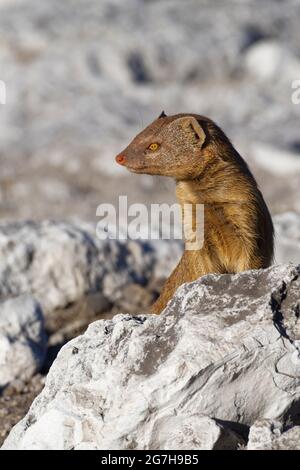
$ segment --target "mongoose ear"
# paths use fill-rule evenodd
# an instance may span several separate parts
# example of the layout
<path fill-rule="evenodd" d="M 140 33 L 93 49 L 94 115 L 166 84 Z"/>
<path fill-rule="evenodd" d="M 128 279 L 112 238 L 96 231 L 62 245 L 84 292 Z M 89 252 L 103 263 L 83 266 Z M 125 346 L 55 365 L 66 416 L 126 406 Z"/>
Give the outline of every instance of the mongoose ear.
<path fill-rule="evenodd" d="M 167 117 L 167 116 L 164 111 L 162 111 L 158 118 L 159 120 L 159 118 L 163 118 Z"/>
<path fill-rule="evenodd" d="M 187 116 L 179 118 L 173 123 L 175 123 L 180 126 L 181 129 L 186 133 L 187 133 L 201 148 L 204 143 L 206 139 L 206 135 L 202 127 L 198 122 L 193 116 Z"/>

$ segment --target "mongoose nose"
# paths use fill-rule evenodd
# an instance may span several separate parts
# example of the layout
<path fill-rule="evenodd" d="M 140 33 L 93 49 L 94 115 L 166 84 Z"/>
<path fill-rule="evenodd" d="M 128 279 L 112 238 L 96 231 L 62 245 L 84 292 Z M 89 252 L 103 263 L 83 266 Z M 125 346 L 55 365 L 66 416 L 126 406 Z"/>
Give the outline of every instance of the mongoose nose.
<path fill-rule="evenodd" d="M 125 156 L 121 154 L 119 154 L 118 156 L 117 154 L 115 161 L 116 159 L 116 162 L 122 165 L 126 164 L 125 163 Z"/>

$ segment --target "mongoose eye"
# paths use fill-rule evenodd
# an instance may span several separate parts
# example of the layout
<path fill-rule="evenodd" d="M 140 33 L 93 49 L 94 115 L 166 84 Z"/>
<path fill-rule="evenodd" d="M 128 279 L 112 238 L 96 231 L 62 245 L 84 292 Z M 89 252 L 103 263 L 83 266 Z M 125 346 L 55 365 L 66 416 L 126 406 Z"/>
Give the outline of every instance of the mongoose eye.
<path fill-rule="evenodd" d="M 157 143 L 151 143 L 148 147 L 148 149 L 152 151 L 156 151 L 159 147 L 159 144 Z"/>

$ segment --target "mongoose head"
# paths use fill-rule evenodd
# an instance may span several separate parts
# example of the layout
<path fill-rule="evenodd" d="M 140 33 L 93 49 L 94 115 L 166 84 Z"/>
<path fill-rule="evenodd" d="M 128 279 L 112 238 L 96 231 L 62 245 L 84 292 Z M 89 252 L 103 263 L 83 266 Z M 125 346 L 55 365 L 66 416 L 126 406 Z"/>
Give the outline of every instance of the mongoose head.
<path fill-rule="evenodd" d="M 200 175 L 207 164 L 211 162 L 213 154 L 211 147 L 215 134 L 222 133 L 222 140 L 226 140 L 225 136 L 219 128 L 209 119 L 202 116 L 191 114 L 179 114 L 171 116 L 166 116 L 163 111 L 160 116 L 133 139 L 132 141 L 116 158 L 117 163 L 124 166 L 132 172 L 148 174 L 169 176 L 178 180 L 190 178 L 194 178 Z"/>

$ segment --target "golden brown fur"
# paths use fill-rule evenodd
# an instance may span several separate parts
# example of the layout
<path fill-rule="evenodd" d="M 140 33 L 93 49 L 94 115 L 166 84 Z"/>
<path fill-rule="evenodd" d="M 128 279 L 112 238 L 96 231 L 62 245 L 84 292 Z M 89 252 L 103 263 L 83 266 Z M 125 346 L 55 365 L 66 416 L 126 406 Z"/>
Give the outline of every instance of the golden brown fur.
<path fill-rule="evenodd" d="M 269 212 L 257 184 L 246 163 L 234 148 L 221 129 L 212 121 L 206 117 L 193 114 L 180 114 L 171 117 L 162 116 L 157 119 L 138 135 L 126 149 L 117 157 L 117 161 L 133 172 L 171 176 L 176 180 L 176 195 L 184 213 L 184 204 L 204 204 L 204 243 L 202 248 L 197 250 L 185 250 L 179 263 L 165 284 L 160 296 L 151 309 L 153 313 L 160 313 L 172 297 L 177 288 L 183 283 L 192 281 L 207 273 L 235 273 L 246 270 L 264 268 L 271 264 L 273 256 L 273 226 Z M 157 143 L 159 147 L 157 151 L 149 151 L 150 143 Z"/>

